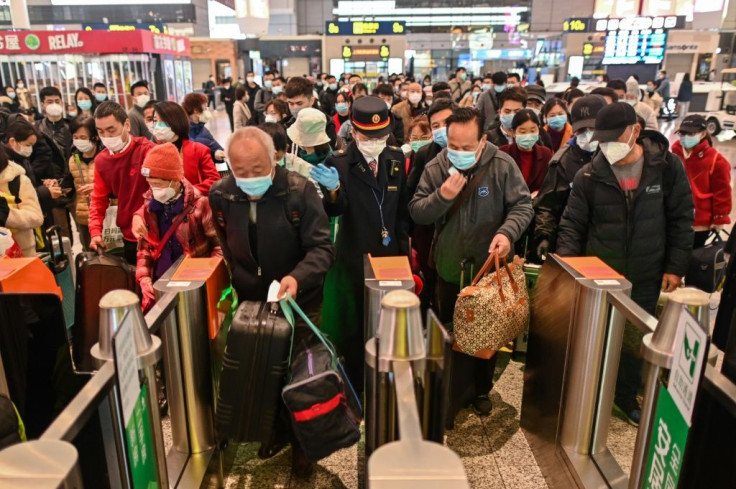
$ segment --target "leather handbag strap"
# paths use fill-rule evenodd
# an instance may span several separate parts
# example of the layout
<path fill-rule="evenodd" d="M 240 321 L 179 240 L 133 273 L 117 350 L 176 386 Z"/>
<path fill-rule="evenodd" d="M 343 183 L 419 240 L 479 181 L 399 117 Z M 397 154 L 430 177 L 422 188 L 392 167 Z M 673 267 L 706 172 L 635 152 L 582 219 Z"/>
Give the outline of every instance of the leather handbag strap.
<path fill-rule="evenodd" d="M 502 271 L 501 266 L 501 262 L 503 265 L 503 270 L 505 270 L 510 282 L 512 289 L 515 293 L 519 293 L 519 287 L 514 278 L 510 267 L 505 257 L 501 258 L 500 259 L 497 251 L 493 251 L 488 258 L 472 281 L 471 286 L 476 286 L 479 281 L 490 272 L 491 267 L 495 266 L 496 274 L 495 278 L 501 299 L 505 302 L 505 296 L 502 287 L 501 275 Z"/>

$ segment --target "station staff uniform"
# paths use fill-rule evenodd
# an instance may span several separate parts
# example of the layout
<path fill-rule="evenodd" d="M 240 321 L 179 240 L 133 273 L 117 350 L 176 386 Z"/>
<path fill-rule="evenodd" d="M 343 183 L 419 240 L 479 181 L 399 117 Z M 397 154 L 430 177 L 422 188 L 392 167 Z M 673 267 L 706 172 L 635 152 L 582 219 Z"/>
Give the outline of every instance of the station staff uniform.
<path fill-rule="evenodd" d="M 334 201 L 327 188 L 323 188 L 325 210 L 329 216 L 341 216 L 336 244 L 336 257 L 334 265 L 326 277 L 324 297 L 322 327 L 344 357 L 349 378 L 358 391 L 362 388 L 364 356 L 363 329 L 364 314 L 363 310 L 364 288 L 363 257 L 369 252 L 373 257 L 409 255 L 408 223 L 408 197 L 403 153 L 398 147 L 386 146 L 375 161 L 367 161 L 360 149 L 359 142 L 354 140 L 343 150 L 338 151 L 326 160 L 325 165 L 334 167 L 338 170 L 340 184 Z M 377 97 L 369 96 L 355 100 L 350 120 L 355 130 L 371 138 L 382 138 L 391 132 L 390 115 L 385 103 Z"/>

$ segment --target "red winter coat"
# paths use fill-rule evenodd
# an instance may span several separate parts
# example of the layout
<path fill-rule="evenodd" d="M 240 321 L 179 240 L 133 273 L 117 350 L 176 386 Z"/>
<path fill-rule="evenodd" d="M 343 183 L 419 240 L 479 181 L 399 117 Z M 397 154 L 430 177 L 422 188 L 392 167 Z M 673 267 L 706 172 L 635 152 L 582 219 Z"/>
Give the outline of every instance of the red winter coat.
<path fill-rule="evenodd" d="M 691 186 L 695 210 L 694 227 L 708 227 L 716 225 L 722 225 L 730 223 L 729 215 L 732 208 L 732 192 L 730 184 L 730 164 L 721 153 L 711 146 L 706 138 L 692 149 L 689 158 L 685 158 L 682 145 L 678 139 L 672 146 L 672 152 L 681 158 L 684 164 Z"/>
<path fill-rule="evenodd" d="M 547 173 L 548 165 L 554 154 L 550 149 L 537 142 L 532 149 L 532 166 L 529 178 L 524 177 L 531 193 L 538 191 L 541 187 Z M 521 151 L 515 142 L 511 144 L 504 145 L 498 148 L 513 158 L 517 165 L 521 169 L 520 160 L 521 162 Z"/>
<path fill-rule="evenodd" d="M 181 150 L 184 166 L 184 174 L 186 179 L 206 197 L 210 188 L 215 181 L 219 180 L 220 176 L 214 165 L 211 155 L 210 149 L 205 145 L 189 140 L 183 140 Z"/>
<path fill-rule="evenodd" d="M 174 234 L 182 248 L 185 255 L 196 257 L 222 256 L 222 251 L 215 230 L 208 198 L 203 195 L 185 179 L 184 184 L 184 212 L 188 212 L 188 217 L 179 224 Z M 150 188 L 143 196 L 145 204 L 135 213 L 143 218 L 147 228 L 147 237 L 138 243 L 136 278 L 138 282 L 147 277 L 153 277 L 154 261 L 152 255 L 160 239 L 157 216 L 148 210 L 153 196 Z"/>

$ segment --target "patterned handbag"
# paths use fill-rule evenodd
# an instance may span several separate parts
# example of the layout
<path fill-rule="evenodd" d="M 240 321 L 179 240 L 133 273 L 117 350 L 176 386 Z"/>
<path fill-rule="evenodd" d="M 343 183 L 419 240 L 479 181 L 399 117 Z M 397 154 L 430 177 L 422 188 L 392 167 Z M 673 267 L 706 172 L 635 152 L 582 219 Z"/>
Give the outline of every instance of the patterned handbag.
<path fill-rule="evenodd" d="M 466 354 L 482 358 L 489 358 L 499 349 L 515 338 L 527 328 L 530 313 L 529 300 L 523 269 L 524 260 L 515 256 L 512 264 L 508 264 L 505 258 L 499 260 L 498 254 L 494 251 L 489 257 L 470 285 L 462 289 L 456 302 L 454 313 L 454 331 L 456 344 L 454 348 Z M 490 268 L 495 265 L 495 271 L 489 274 Z M 503 263 L 502 269 L 499 262 Z"/>

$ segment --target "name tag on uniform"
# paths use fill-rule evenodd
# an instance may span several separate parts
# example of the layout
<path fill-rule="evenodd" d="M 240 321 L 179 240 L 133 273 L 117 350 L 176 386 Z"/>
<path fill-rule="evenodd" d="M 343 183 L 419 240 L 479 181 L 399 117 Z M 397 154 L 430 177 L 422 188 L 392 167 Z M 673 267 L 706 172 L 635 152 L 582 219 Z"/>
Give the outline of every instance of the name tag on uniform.
<path fill-rule="evenodd" d="M 388 186 L 387 189 L 389 192 L 396 191 L 398 190 L 398 187 L 396 186 Z"/>

